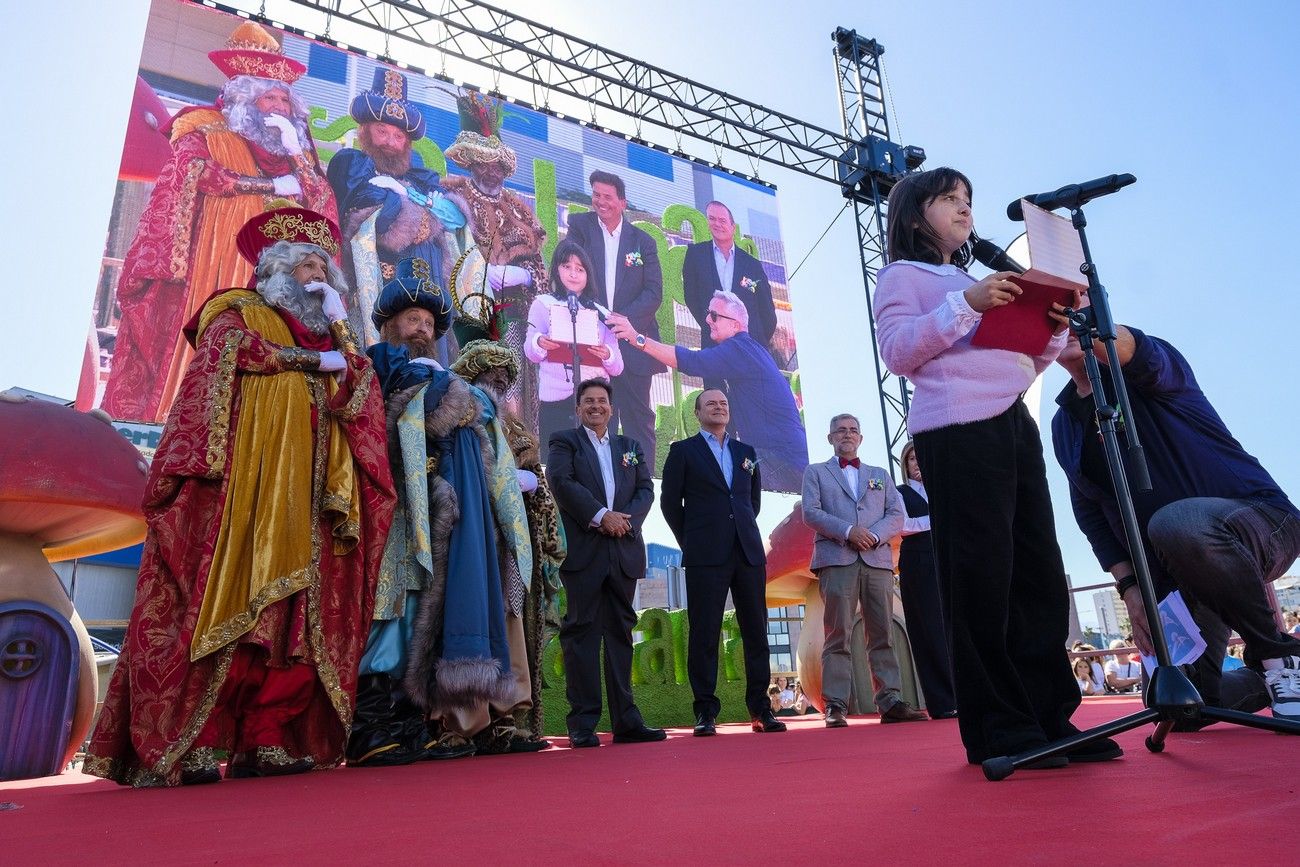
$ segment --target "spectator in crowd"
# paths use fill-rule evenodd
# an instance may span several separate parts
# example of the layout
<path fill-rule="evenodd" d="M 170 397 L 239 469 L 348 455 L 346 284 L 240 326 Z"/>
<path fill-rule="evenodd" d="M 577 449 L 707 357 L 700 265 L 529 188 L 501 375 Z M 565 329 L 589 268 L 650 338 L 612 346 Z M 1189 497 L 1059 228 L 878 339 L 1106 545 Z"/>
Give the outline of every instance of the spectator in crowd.
<path fill-rule="evenodd" d="M 1092 679 L 1090 666 L 1086 658 L 1078 658 L 1074 660 L 1073 667 L 1075 679 L 1079 687 L 1081 694 L 1090 696 L 1100 694 L 1094 684 Z"/>
<path fill-rule="evenodd" d="M 1105 676 L 1103 658 L 1100 654 L 1085 657 L 1089 664 L 1092 678 L 1097 695 L 1105 692 Z M 1072 651 L 1095 651 L 1098 649 L 1092 645 L 1079 641 L 1072 647 Z"/>
<path fill-rule="evenodd" d="M 774 685 L 778 687 L 780 691 L 782 708 L 789 708 L 793 706 L 794 702 L 794 691 L 789 679 L 784 676 L 776 676 L 773 680 Z"/>
<path fill-rule="evenodd" d="M 796 680 L 794 688 L 796 697 L 794 708 L 799 715 L 812 714 L 819 714 L 821 710 L 815 707 L 807 695 L 803 690 L 800 682 Z"/>
<path fill-rule="evenodd" d="M 1244 644 L 1229 645 L 1221 668 L 1225 672 L 1237 670 L 1245 667 L 1244 658 Z"/>
<path fill-rule="evenodd" d="M 779 687 L 775 685 L 770 685 L 767 690 L 768 702 L 771 710 L 774 715 L 779 713 L 781 709 L 781 699 L 780 697 L 781 691 Z"/>
<path fill-rule="evenodd" d="M 1285 613 L 1284 617 L 1287 633 L 1300 635 L 1300 611 L 1292 610 Z"/>
<path fill-rule="evenodd" d="M 1140 685 L 1142 668 L 1141 663 L 1133 658 L 1135 654 L 1116 654 L 1104 665 L 1106 686 L 1110 691 L 1118 693 L 1132 692 Z M 1114 651 L 1131 645 L 1124 639 L 1115 639 L 1110 644 L 1110 649 Z"/>

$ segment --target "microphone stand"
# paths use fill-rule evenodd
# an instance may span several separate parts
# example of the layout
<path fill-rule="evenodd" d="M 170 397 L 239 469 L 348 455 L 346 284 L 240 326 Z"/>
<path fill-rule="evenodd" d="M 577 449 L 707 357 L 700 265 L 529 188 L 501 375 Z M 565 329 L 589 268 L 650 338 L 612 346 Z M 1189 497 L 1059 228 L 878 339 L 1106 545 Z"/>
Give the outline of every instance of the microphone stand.
<path fill-rule="evenodd" d="M 1225 722 L 1282 733 L 1300 734 L 1300 723 L 1207 705 L 1181 668 L 1172 664 L 1132 497 L 1128 476 L 1121 454 L 1117 422 L 1122 419 L 1138 491 L 1151 490 L 1147 467 L 1128 397 L 1116 347 L 1117 335 L 1105 288 L 1099 280 L 1085 234 L 1086 220 L 1080 206 L 1072 209 L 1072 223 L 1078 231 L 1084 255 L 1083 273 L 1088 277 L 1090 307 L 1080 311 L 1067 310 L 1071 330 L 1080 341 L 1109 470 L 1158 663 L 1143 694 L 1145 709 L 1024 753 L 989 758 L 981 766 L 988 781 L 1003 780 L 1018 768 L 1051 756 L 1063 754 L 1100 739 L 1155 722 L 1156 730 L 1145 739 L 1146 748 L 1153 753 L 1162 752 L 1168 734 L 1176 723 Z M 1105 346 L 1111 382 L 1118 406 L 1109 405 L 1092 340 L 1099 339 Z"/>
<path fill-rule="evenodd" d="M 576 391 L 581 378 L 581 370 L 580 349 L 577 340 L 577 320 L 580 307 L 577 293 L 569 292 L 567 302 L 572 325 L 570 347 L 571 345 L 573 362 L 571 380 L 574 391 L 574 398 L 576 401 Z"/>

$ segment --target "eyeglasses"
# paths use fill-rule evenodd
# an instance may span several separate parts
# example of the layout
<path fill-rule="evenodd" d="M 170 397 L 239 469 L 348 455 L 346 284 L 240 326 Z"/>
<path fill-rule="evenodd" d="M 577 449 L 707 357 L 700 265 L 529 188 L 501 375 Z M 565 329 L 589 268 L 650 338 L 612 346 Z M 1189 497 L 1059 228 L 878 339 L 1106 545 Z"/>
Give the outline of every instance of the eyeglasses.
<path fill-rule="evenodd" d="M 739 321 L 734 317 L 728 316 L 711 310 L 706 313 L 706 320 L 712 321 L 722 319 L 733 321 Z"/>

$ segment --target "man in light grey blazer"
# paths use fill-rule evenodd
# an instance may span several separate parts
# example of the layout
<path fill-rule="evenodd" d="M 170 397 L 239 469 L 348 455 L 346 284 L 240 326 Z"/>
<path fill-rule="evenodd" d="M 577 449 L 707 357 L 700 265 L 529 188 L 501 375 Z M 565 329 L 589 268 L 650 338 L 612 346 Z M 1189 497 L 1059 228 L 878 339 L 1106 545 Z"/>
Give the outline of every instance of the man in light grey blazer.
<path fill-rule="evenodd" d="M 816 532 L 811 567 L 817 578 L 824 607 L 823 694 L 826 705 L 825 726 L 844 727 L 852 676 L 850 641 L 855 610 L 860 603 L 863 616 L 870 669 L 875 690 L 874 701 L 884 723 L 919 721 L 928 718 L 900 697 L 901 673 L 891 640 L 893 577 L 890 539 L 901 532 L 906 512 L 903 500 L 885 470 L 861 463 L 857 451 L 862 441 L 859 421 L 848 413 L 831 418 L 828 440 L 836 454 L 828 461 L 806 467 L 802 489 L 803 521 Z"/>

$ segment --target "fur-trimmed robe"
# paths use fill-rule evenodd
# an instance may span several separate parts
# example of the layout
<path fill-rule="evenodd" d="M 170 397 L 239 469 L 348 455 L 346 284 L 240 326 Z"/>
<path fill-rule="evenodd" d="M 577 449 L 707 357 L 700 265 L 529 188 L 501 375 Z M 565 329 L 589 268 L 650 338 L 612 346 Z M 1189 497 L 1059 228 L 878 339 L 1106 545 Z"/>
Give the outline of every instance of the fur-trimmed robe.
<path fill-rule="evenodd" d="M 483 701 L 500 701 L 509 683 L 509 671 L 503 671 L 492 659 L 441 661 L 450 540 L 453 528 L 460 516 L 456 490 L 431 465 L 428 469 L 431 574 L 418 599 L 402 685 L 413 703 L 426 712 L 453 707 L 468 707 Z M 452 438 L 458 428 L 472 429 L 485 466 L 491 466 L 495 458 L 488 434 L 480 421 L 480 405 L 467 384 L 454 375 L 435 411 L 423 414 L 426 440 L 431 443 Z M 392 392 L 387 401 L 390 454 L 402 454 L 397 438 L 397 422 L 423 384 Z"/>

